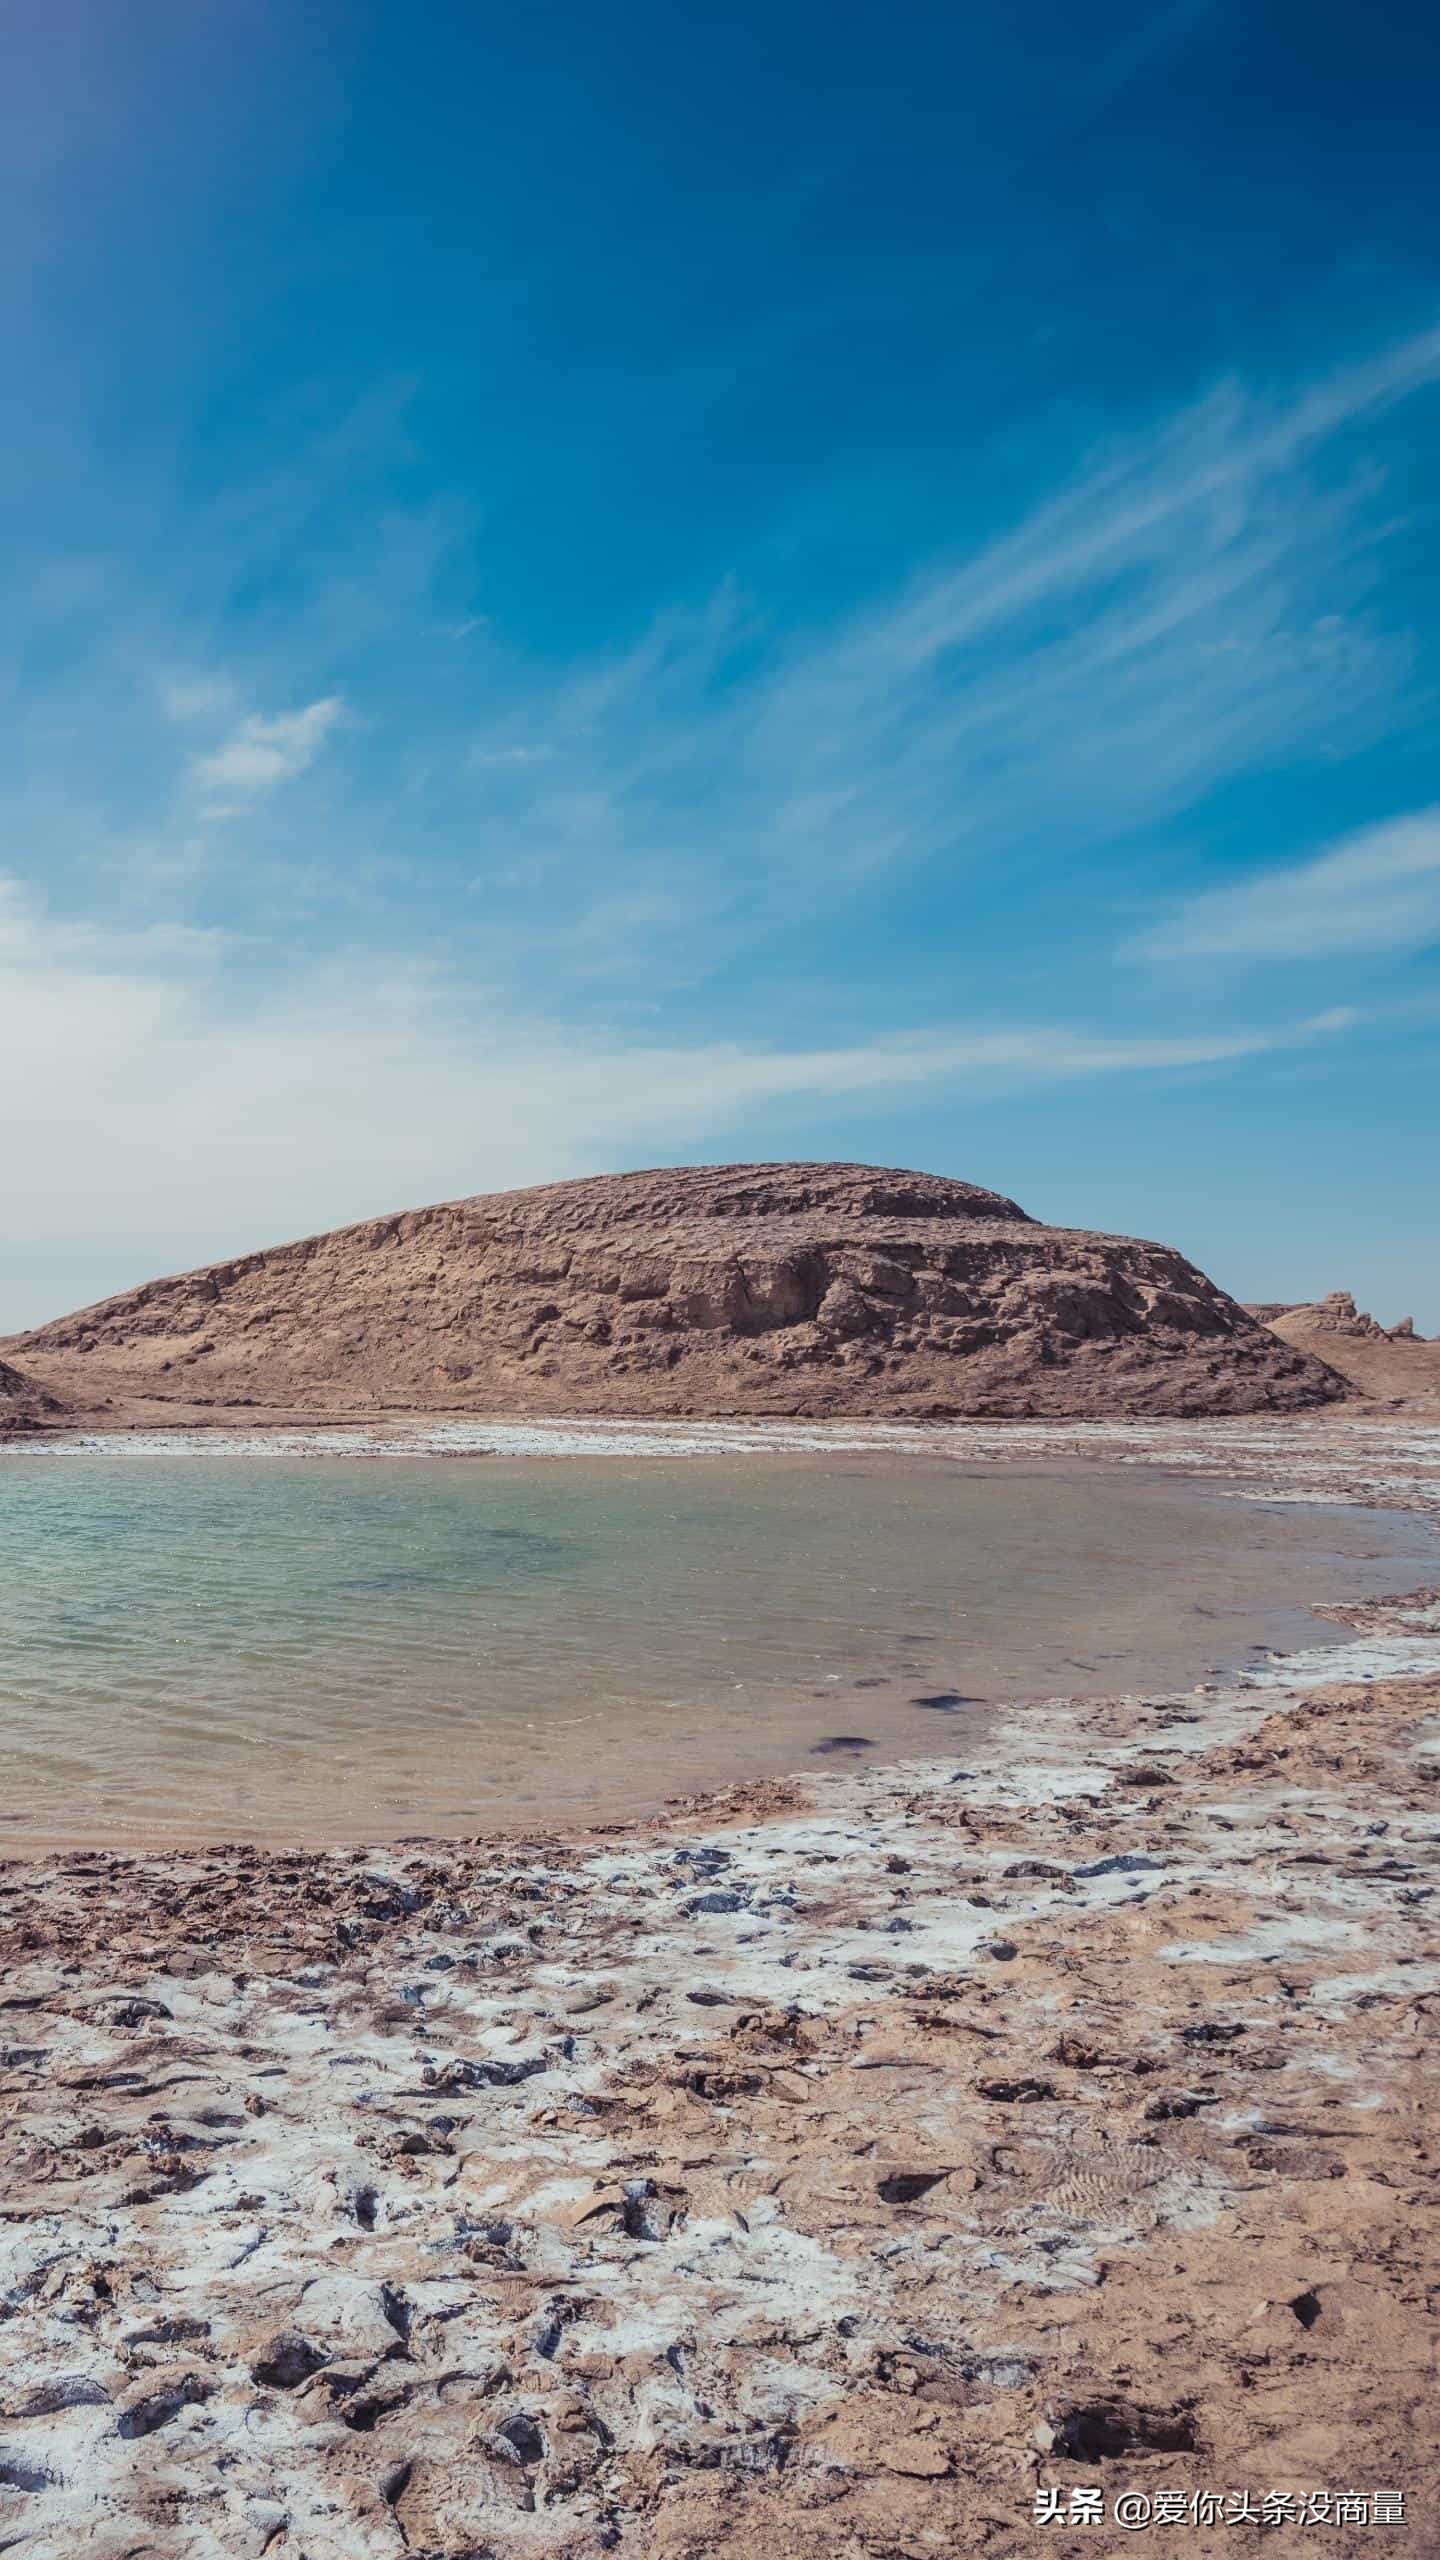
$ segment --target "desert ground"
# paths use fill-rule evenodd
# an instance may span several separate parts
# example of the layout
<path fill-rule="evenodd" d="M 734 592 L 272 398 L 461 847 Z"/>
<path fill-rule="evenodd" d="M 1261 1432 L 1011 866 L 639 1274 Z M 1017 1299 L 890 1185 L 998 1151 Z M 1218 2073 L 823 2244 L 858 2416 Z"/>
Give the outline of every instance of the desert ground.
<path fill-rule="evenodd" d="M 804 1773 L 583 1835 L 320 1853 L 241 1846 L 149 1857 L 86 1851 L 0 1869 L 0 2051 L 6 2120 L 0 2278 L 0 2545 L 35 2560 L 301 2560 L 517 2560 L 531 2554 L 863 2560 L 1128 2548 L 1130 2531 L 1172 2529 L 1183 2549 L 1270 2547 L 1277 2532 L 1358 2551 L 1403 2498 L 1407 2548 L 1433 2550 L 1439 2473 L 1434 2306 L 1440 2212 L 1433 2101 L 1440 1995 L 1434 1864 L 1440 1829 L 1440 1595 L 1356 1607 L 1341 1644 L 1180 1695 L 1018 1705 L 974 1729 L 940 1713 L 932 1758 L 879 1768 L 845 1735 Z M 1220 1473 L 1242 1499 L 1378 1499 L 1440 1517 L 1440 1430 L 1347 1408 L 1322 1420 L 1029 1432 L 1027 1440 Z"/>

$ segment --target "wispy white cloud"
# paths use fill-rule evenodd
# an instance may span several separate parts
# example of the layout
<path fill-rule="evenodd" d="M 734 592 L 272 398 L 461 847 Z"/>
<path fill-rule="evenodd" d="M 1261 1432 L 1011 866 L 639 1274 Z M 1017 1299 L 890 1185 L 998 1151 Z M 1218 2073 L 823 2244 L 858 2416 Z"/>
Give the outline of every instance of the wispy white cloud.
<path fill-rule="evenodd" d="M 1074 870 L 1102 846 L 1139 863 L 1146 833 L 1238 777 L 1338 756 L 1415 715 L 1411 635 L 1380 609 L 1379 579 L 1392 508 L 1380 476 L 1339 441 L 1440 377 L 1440 330 L 1427 331 L 1279 399 L 1234 384 L 1096 455 L 997 536 L 930 562 L 902 586 L 807 631 L 728 584 L 699 608 L 659 612 L 631 645 L 550 674 L 527 662 L 482 615 L 466 651 L 436 650 L 427 693 L 415 691 L 416 642 L 466 621 L 441 609 L 458 577 L 464 518 L 438 500 L 365 549 L 366 596 L 326 531 L 308 605 L 224 677 L 225 600 L 256 545 L 266 563 L 314 540 L 334 478 L 391 451 L 404 399 L 356 418 L 258 491 L 229 498 L 193 546 L 202 600 L 167 629 L 159 605 L 136 620 L 115 596 L 91 626 L 124 635 L 100 717 L 69 677 L 55 706 L 92 741 L 88 759 L 33 757 L 1 814 L 11 843 L 94 848 L 99 894 L 122 874 L 105 845 L 142 832 L 157 845 L 153 864 L 213 883 L 234 851 L 231 827 L 313 764 L 349 703 L 384 706 L 389 753 L 360 800 L 337 788 L 279 848 L 258 828 L 246 834 L 242 860 L 252 885 L 271 860 L 333 900 L 368 904 L 377 941 L 408 933 L 417 895 L 448 867 L 533 948 L 600 896 L 616 918 L 632 907 L 635 1000 L 645 1003 L 676 942 L 655 886 L 668 872 L 709 920 L 688 944 L 684 983 L 749 951 L 771 955 L 799 921 L 951 884 L 1009 882 L 1033 942 L 1045 932 L 1044 878 L 1064 910 Z M 141 644 L 166 677 L 165 716 L 195 728 L 186 782 L 167 821 L 104 806 L 107 773 L 123 796 L 140 770 L 127 672 Z"/>
<path fill-rule="evenodd" d="M 189 772 L 209 816 L 236 815 L 279 786 L 302 775 L 314 761 L 343 711 L 341 697 L 334 695 L 315 700 L 298 711 L 270 716 L 247 714 L 216 747 L 194 759 Z"/>
<path fill-rule="evenodd" d="M 1275 401 L 1234 385 L 1100 456 L 1003 534 L 811 636 L 776 633 L 758 604 L 725 590 L 699 615 L 663 614 L 633 648 L 547 689 L 523 686 L 473 739 L 468 771 L 485 843 L 618 867 L 676 841 L 770 894 L 904 864 L 1062 863 L 1189 806 L 1232 778 L 1297 758 L 1330 759 L 1404 720 L 1412 644 L 1375 612 L 1375 585 L 1387 524 L 1382 480 L 1344 457 L 1338 440 L 1440 376 L 1440 329 Z M 491 691 L 503 698 L 504 660 L 490 666 Z"/>
<path fill-rule="evenodd" d="M 788 1117 L 834 1101 L 859 1112 L 893 1097 L 948 1093 L 968 1101 L 1075 1080 L 1218 1069 L 1316 1034 L 1307 1024 L 1273 1033 L 1119 1034 L 1041 1023 L 969 1027 L 956 1023 L 829 1046 L 666 1038 L 635 1042 L 568 1036 L 540 1020 L 468 1013 L 456 989 L 432 970 L 336 964 L 244 1006 L 227 998 L 223 942 L 185 930 L 106 935 L 46 918 L 13 885 L 0 893 L 0 1085 L 31 1095 L 6 1147 L 7 1233 L 16 1247 L 74 1244 L 127 1251 L 149 1268 L 187 1263 L 412 1202 L 609 1166 L 643 1148 L 688 1155 L 712 1145 L 770 1152 Z M 34 1308 L 0 1305 L 0 1327 L 33 1318 Z"/>
<path fill-rule="evenodd" d="M 157 692 L 166 718 L 176 725 L 220 720 L 232 714 L 236 706 L 235 689 L 225 676 L 203 675 L 199 676 L 161 678 L 157 685 Z"/>
<path fill-rule="evenodd" d="M 554 680 L 487 625 L 458 650 L 434 642 L 467 597 L 434 592 L 453 532 L 443 507 L 351 558 L 323 546 L 312 609 L 236 640 L 226 612 L 243 563 L 299 552 L 346 450 L 206 529 L 199 598 L 71 603 L 73 628 L 109 634 L 94 718 L 75 654 L 32 710 L 88 741 L 14 763 L 3 832 L 98 913 L 234 910 L 253 930 L 242 973 L 210 939 L 63 931 L 11 902 L 0 960 L 0 1076 L 42 1086 L 6 1167 L 14 1234 L 129 1239 L 143 1266 L 187 1260 L 409 1200 L 665 1153 L 783 1147 L 787 1128 L 846 1130 L 885 1098 L 976 1097 L 1080 1079 L 1221 1071 L 1347 1026 L 1334 1012 L 1302 1026 L 1086 1029 L 1061 998 L 993 995 L 993 1017 L 914 1029 L 906 972 L 937 954 L 981 989 L 1012 957 L 1062 980 L 1097 845 L 1141 866 L 1152 828 L 1238 778 L 1327 758 L 1399 727 L 1416 711 L 1409 638 L 1379 593 L 1392 502 L 1354 432 L 1440 376 L 1440 331 L 1277 401 L 1234 385 L 1098 455 L 1002 533 L 927 564 L 903 586 L 805 631 L 732 585 Z M 1279 873 L 1178 906 L 1145 937 L 1151 951 L 1401 948 L 1433 914 L 1430 857 L 1378 830 Z M 385 771 L 282 827 L 276 798 L 333 740 L 347 704 L 385 706 Z M 354 943 L 355 959 L 297 984 L 289 949 L 306 935 Z M 881 1020 L 906 1027 L 874 1038 L 832 1037 L 849 989 Z M 679 1010 L 709 968 L 709 1030 L 691 1033 Z M 459 997 L 428 956 L 446 935 L 470 988 Z M 154 762 L 137 789 L 136 707 L 154 726 Z M 265 810 L 242 838 L 214 823 Z M 187 782 L 164 806 L 177 745 Z"/>
<path fill-rule="evenodd" d="M 1143 955 L 1163 959 L 1304 959 L 1419 948 L 1440 941 L 1440 808 L 1431 808 L 1350 834 L 1308 861 L 1270 868 L 1237 883 L 1185 899 L 1133 946 Z"/>

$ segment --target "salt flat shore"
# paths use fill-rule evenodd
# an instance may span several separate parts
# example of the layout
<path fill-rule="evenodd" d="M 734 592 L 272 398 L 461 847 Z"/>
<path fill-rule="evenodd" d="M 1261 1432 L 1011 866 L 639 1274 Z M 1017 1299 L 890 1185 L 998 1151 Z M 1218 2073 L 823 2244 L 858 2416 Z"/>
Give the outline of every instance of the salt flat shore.
<path fill-rule="evenodd" d="M 175 1459 L 186 1454 L 280 1459 L 321 1457 L 628 1458 L 927 1456 L 977 1463 L 1080 1457 L 1129 1466 L 1165 1465 L 1223 1478 L 1249 1497 L 1268 1491 L 1285 1500 L 1395 1501 L 1440 1511 L 1440 1413 L 1416 1407 L 1399 1416 L 1353 1404 L 1311 1416 L 1095 1421 L 920 1422 L 531 1418 L 523 1421 L 399 1414 L 381 1421 L 282 1415 L 242 1420 L 233 1411 L 156 1426 L 93 1429 L 55 1428 L 9 1444 L 31 1456 Z"/>
<path fill-rule="evenodd" d="M 249 2560 L 515 2560 L 533 2554 L 853 2560 L 1129 2548 L 1110 2518 L 1121 2491 L 1162 2510 L 1213 2494 L 1292 2502 L 1291 2541 L 1368 2550 L 1375 2528 L 1305 2502 L 1403 2491 L 1409 2549 L 1436 2549 L 1440 2461 L 1434 2298 L 1440 2267 L 1434 2065 L 1440 2019 L 1440 1594 L 1355 1606 L 1338 1652 L 1268 1662 L 1231 1687 L 1004 1710 L 927 1760 L 759 1783 L 604 1832 L 348 1852 L 78 1853 L 0 1868 L 0 2548 L 37 2560 Z M 1435 1438 L 1337 1422 L 1251 1434 L 1251 1495 L 1436 1503 Z M 1274 2524 L 1175 2522 L 1180 2549 L 1273 2547 Z M 1080 2514 L 1099 2492 L 1107 2522 L 1037 2522 L 1037 2503 Z"/>

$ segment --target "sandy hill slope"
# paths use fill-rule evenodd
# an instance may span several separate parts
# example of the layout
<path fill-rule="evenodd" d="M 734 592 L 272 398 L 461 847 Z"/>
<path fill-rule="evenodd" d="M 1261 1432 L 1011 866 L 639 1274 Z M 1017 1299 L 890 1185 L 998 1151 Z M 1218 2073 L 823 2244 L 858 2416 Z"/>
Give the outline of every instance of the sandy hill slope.
<path fill-rule="evenodd" d="M 1373 1316 L 1358 1309 L 1352 1293 L 1337 1291 L 1310 1303 L 1255 1305 L 1247 1309 L 1289 1345 L 1328 1365 L 1367 1397 L 1393 1403 L 1440 1406 L 1440 1342 L 1417 1335 L 1409 1318 L 1387 1331 Z"/>
<path fill-rule="evenodd" d="M 1320 1405 L 1343 1390 L 1335 1375 L 1258 1324 L 1178 1253 L 1159 1245 L 1044 1226 L 1001 1195 L 940 1177 L 850 1165 L 785 1164 L 668 1170 L 604 1177 L 463 1200 L 382 1218 L 145 1285 L 4 1345 L 49 1391 L 94 1414 L 172 1420 L 239 1407 L 258 1413 L 367 1414 L 387 1410 L 610 1415 L 988 1415 L 1246 1412 Z"/>
<path fill-rule="evenodd" d="M 32 1380 L 0 1360 L 0 1436 L 33 1429 L 65 1419 L 58 1399 L 44 1393 Z"/>

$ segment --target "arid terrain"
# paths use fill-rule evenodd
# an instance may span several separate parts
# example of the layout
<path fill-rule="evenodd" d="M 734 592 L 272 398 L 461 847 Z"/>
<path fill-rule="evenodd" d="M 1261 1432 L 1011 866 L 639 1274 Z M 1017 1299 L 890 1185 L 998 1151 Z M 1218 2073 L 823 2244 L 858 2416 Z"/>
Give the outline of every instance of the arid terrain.
<path fill-rule="evenodd" d="M 8 1431 L 26 1431 L 52 1425 L 66 1418 L 65 1409 L 58 1400 L 38 1388 L 33 1381 L 0 1360 L 0 1437 Z"/>
<path fill-rule="evenodd" d="M 638 2560 L 930 2560 L 928 2555 L 1114 2551 L 1120 2494 L 1201 2550 L 1372 2546 L 1371 2501 L 1405 2495 L 1409 2550 L 1432 2549 L 1440 2464 L 1434 2299 L 1440 2196 L 1432 2098 L 1440 1987 L 1434 1872 L 1440 1828 L 1440 1603 L 1433 1590 L 1345 1611 L 1345 1649 L 1262 1662 L 1230 1688 L 1017 1707 L 972 1725 L 956 1699 L 925 1762 L 869 1767 L 859 1695 L 813 1771 L 590 1835 L 309 1854 L 234 1847 L 150 1857 L 91 1852 L 0 1871 L 4 2215 L 0 2241 L 0 2542 L 34 2560 L 396 2560 L 634 2553 Z M 1216 1465 L 1260 1498 L 1381 1498 L 1440 1515 L 1440 1436 L 1342 1415 L 1331 1423 L 1114 1428 L 1114 1463 Z"/>
<path fill-rule="evenodd" d="M 941 1416 L 1238 1413 L 1308 1409 L 1343 1393 L 1343 1381 L 1308 1352 L 1280 1340 L 1170 1247 L 1046 1226 L 1000 1195 L 945 1178 L 859 1166 L 797 1164 L 668 1170 L 571 1182 L 417 1209 L 149 1284 L 16 1338 L 2 1348 L 27 1386 L 10 1397 L 17 1420 L 46 1394 L 74 1420 L 190 1421 L 240 1409 L 258 1419 L 301 1413 L 364 1416 L 380 1412 Z"/>
<path fill-rule="evenodd" d="M 805 1771 L 590 1832 L 340 1850 L 78 1851 L 0 1865 L 0 2547 L 43 2560 L 579 2560 L 613 2550 L 644 2560 L 905 2560 L 1117 2548 L 1116 2500 L 1200 2550 L 1270 2547 L 1278 2526 L 1342 2553 L 1370 2547 L 1372 2502 L 1404 2496 L 1412 2549 L 1429 2548 L 1440 2470 L 1434 2305 L 1440 2185 L 1431 2121 L 1440 1982 L 1434 1867 L 1440 1832 L 1440 1597 L 1431 1589 L 1348 1611 L 1343 1651 L 1265 1662 L 1228 1687 L 986 1708 L 937 1697 L 933 1756 L 881 1767 L 857 1693 Z M 1246 1311 L 1168 1248 L 1046 1228 L 994 1193 L 859 1167 L 749 1167 L 556 1186 L 386 1219 L 137 1290 L 5 1345 L 0 1411 L 15 1430 L 223 1425 L 398 1450 L 503 1417 L 696 1415 L 695 1448 L 787 1416 L 799 1444 L 832 1416 L 971 1461 L 1047 1455 L 1198 1470 L 1246 1499 L 1393 1502 L 1440 1519 L 1440 1435 L 1425 1426 L 1436 1346 L 1382 1330 L 1344 1298 Z"/>
<path fill-rule="evenodd" d="M 1418 1334 L 1409 1318 L 1388 1329 L 1358 1307 L 1351 1292 L 1338 1290 L 1315 1302 L 1253 1306 L 1248 1310 L 1289 1344 L 1342 1376 L 1356 1393 L 1378 1401 L 1440 1407 L 1440 1343 Z"/>

